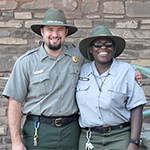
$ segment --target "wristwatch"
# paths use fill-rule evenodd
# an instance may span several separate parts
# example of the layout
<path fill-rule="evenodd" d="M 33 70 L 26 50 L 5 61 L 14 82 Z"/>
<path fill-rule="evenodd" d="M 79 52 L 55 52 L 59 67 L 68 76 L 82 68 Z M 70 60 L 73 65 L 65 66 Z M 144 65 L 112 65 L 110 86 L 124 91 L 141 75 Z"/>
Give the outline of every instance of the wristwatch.
<path fill-rule="evenodd" d="M 131 143 L 137 145 L 138 147 L 141 146 L 142 139 L 141 141 L 141 139 L 139 140 L 130 139 L 129 143 Z"/>

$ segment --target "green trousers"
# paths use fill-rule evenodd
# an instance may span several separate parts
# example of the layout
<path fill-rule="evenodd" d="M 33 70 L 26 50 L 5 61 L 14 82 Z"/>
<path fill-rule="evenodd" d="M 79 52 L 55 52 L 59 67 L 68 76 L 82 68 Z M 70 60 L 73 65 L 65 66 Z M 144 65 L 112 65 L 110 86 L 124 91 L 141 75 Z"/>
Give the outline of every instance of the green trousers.
<path fill-rule="evenodd" d="M 34 146 L 34 133 L 35 131 L 34 126 L 34 122 L 30 120 L 26 120 L 25 124 L 24 124 L 22 132 L 23 136 L 23 142 L 28 150 L 77 150 L 78 148 L 78 143 L 80 132 L 80 128 L 77 121 L 71 123 L 62 127 L 55 127 L 49 124 L 41 123 L 39 127 L 38 132 L 37 146 Z"/>
<path fill-rule="evenodd" d="M 115 130 L 113 130 L 109 133 L 102 134 L 97 132 L 92 131 L 90 142 L 93 144 L 94 148 L 93 150 L 126 150 L 129 143 L 130 135 L 130 127 L 124 127 L 126 128 Z M 85 150 L 85 146 L 87 141 L 86 134 L 87 130 L 83 129 L 82 128 L 80 137 L 79 142 L 79 150 Z"/>

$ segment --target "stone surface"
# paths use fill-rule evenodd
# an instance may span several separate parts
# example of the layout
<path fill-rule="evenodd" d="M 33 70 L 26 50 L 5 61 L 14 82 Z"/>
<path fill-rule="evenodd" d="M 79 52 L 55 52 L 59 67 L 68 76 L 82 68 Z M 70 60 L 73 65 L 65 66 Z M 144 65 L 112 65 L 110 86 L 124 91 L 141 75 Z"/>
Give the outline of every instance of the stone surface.
<path fill-rule="evenodd" d="M 7 10 L 12 10 L 16 8 L 17 6 L 17 2 L 9 0 L 1 0 L 0 3 L 0 10 L 4 10 L 2 11 Z"/>
<path fill-rule="evenodd" d="M 81 9 L 81 11 L 85 13 L 89 13 L 90 14 L 92 12 L 97 12 L 98 10 L 99 5 L 97 4 L 99 4 L 98 1 L 99 0 L 82 0 Z"/>
<path fill-rule="evenodd" d="M 32 19 L 32 13 L 30 12 L 15 12 L 14 14 L 14 18 L 17 19 Z"/>
<path fill-rule="evenodd" d="M 103 3 L 104 7 L 104 12 L 103 10 L 104 13 L 115 14 L 124 14 L 125 12 L 124 6 L 123 2 L 115 1 L 108 1 L 110 2 L 105 2 Z"/>
<path fill-rule="evenodd" d="M 150 17 L 150 8 L 149 10 L 150 6 L 150 1 L 144 1 L 146 2 L 140 1 L 135 2 L 137 1 L 127 1 L 126 4 L 126 13 L 128 17 Z"/>
<path fill-rule="evenodd" d="M 8 128 L 7 115 L 8 100 L 7 100 L 2 96 L 2 92 L 11 72 L 14 64 L 18 57 L 23 54 L 30 49 L 39 46 L 39 41 L 41 41 L 41 37 L 32 32 L 30 28 L 31 25 L 40 22 L 43 17 L 46 10 L 51 7 L 55 8 L 59 8 L 63 10 L 66 15 L 67 22 L 73 24 L 79 28 L 78 32 L 77 32 L 66 39 L 66 42 L 70 42 L 77 46 L 78 46 L 80 40 L 87 36 L 89 30 L 97 25 L 105 25 L 109 27 L 113 34 L 123 37 L 126 41 L 126 46 L 125 50 L 118 59 L 131 63 L 150 67 L 150 1 L 148 0 L 106 0 L 100 1 L 102 0 L 42 0 L 0 0 L 0 150 L 11 150 L 11 144 L 9 132 Z M 146 95 L 147 100 L 147 104 L 145 105 L 145 109 L 150 109 L 150 80 L 144 76 L 143 83 L 142 87 Z M 150 133 L 146 132 L 143 136 L 150 137 Z M 145 124 L 145 128 L 149 127 L 149 123 Z"/>
<path fill-rule="evenodd" d="M 118 22 L 117 22 L 115 27 L 118 28 L 127 28 L 136 29 L 138 26 L 138 21 L 134 20 L 130 21 Z"/>

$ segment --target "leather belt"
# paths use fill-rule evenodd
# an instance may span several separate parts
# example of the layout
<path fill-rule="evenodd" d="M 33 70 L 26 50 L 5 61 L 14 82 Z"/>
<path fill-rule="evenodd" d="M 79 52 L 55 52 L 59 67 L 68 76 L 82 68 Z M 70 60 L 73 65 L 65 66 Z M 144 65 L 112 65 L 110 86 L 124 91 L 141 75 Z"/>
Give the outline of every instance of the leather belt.
<path fill-rule="evenodd" d="M 35 121 L 40 121 L 38 122 L 42 123 L 50 124 L 57 127 L 61 127 L 70 123 L 74 121 L 78 120 L 78 114 L 72 114 L 74 115 L 67 116 L 53 117 L 42 116 L 32 115 L 27 115 L 27 119 Z"/>
<path fill-rule="evenodd" d="M 112 131 L 110 130 L 122 129 L 122 128 L 130 126 L 130 122 L 126 122 L 118 125 L 112 126 L 105 124 L 107 125 L 98 126 L 94 127 L 90 127 L 91 131 L 93 131 L 101 133 L 109 133 Z M 90 128 L 84 128 L 82 129 L 86 129 L 86 130 Z"/>

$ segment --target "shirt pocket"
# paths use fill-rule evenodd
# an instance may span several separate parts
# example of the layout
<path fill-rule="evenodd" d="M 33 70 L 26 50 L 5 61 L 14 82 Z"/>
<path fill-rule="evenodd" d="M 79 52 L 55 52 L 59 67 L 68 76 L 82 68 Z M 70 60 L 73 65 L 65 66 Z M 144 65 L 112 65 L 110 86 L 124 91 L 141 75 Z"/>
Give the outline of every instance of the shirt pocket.
<path fill-rule="evenodd" d="M 87 99 L 88 91 L 90 87 L 90 85 L 88 84 L 78 84 L 77 88 L 76 89 L 76 97 L 78 105 L 82 105 L 86 104 Z M 79 83 L 82 82 L 87 82 L 85 81 L 79 81 Z"/>
<path fill-rule="evenodd" d="M 47 94 L 50 92 L 51 92 L 52 88 L 53 88 L 51 84 L 50 78 L 51 78 L 49 73 L 45 74 L 38 74 L 33 76 L 31 80 L 31 85 L 32 89 L 31 87 L 32 92 L 34 92 L 36 96 L 39 96 Z"/>
<path fill-rule="evenodd" d="M 117 108 L 125 107 L 125 106 L 127 102 L 127 87 L 123 85 L 121 85 L 119 89 L 119 86 L 114 86 L 110 89 L 108 90 L 110 95 L 111 101 L 110 99 L 110 103 L 112 106 L 119 107 Z"/>

